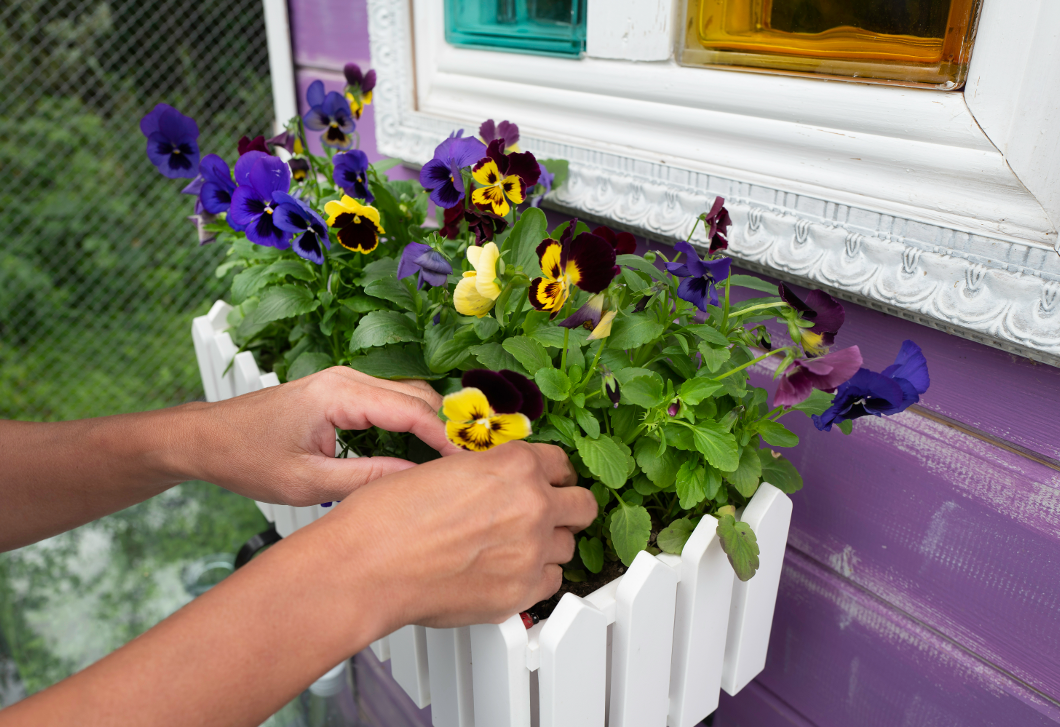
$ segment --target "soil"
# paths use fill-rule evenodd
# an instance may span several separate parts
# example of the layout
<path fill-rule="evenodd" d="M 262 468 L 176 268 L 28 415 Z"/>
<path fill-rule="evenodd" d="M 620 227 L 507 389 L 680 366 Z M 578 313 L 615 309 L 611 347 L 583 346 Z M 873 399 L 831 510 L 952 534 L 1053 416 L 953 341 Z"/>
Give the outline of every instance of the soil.
<path fill-rule="evenodd" d="M 569 593 L 582 597 L 589 595 L 626 572 L 627 567 L 619 561 L 606 560 L 600 573 L 595 574 L 589 573 L 587 580 L 580 582 L 574 582 L 564 579 L 561 587 L 557 593 L 551 597 L 532 606 L 528 611 L 534 619 L 535 623 L 550 616 L 564 594 Z"/>

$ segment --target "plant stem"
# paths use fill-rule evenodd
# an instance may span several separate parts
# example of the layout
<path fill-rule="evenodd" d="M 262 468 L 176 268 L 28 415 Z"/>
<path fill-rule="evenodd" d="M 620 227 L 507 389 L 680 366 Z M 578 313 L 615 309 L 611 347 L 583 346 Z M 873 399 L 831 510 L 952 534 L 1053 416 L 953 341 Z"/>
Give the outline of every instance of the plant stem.
<path fill-rule="evenodd" d="M 784 347 L 770 351 L 756 358 L 730 370 L 718 376 L 711 378 L 710 381 L 719 381 L 727 377 L 751 366 L 769 357 L 778 353 L 783 353 L 793 349 L 795 347 Z"/>
<path fill-rule="evenodd" d="M 567 355 L 567 351 L 569 340 L 570 328 L 564 327 L 563 349 L 561 354 L 560 371 L 565 373 Z"/>
<path fill-rule="evenodd" d="M 607 344 L 608 338 L 603 338 L 595 356 L 583 379 L 577 386 L 578 391 L 586 385 L 594 372 L 595 372 L 603 351 Z"/>
<path fill-rule="evenodd" d="M 702 220 L 697 216 L 694 223 L 693 227 L 686 238 L 686 242 L 690 242 L 692 236 L 697 228 L 700 221 Z"/>
<path fill-rule="evenodd" d="M 758 310 L 772 308 L 782 306 L 787 306 L 788 304 L 782 301 L 776 301 L 776 302 L 760 304 L 743 309 L 733 314 L 736 317 L 740 317 L 750 312 Z"/>

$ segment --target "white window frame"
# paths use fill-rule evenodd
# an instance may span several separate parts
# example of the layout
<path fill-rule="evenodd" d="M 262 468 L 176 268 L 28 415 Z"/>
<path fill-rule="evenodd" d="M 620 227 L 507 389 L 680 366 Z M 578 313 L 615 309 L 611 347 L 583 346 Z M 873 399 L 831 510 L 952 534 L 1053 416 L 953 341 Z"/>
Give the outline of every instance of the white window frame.
<path fill-rule="evenodd" d="M 951 92 L 678 66 L 672 56 L 685 13 L 680 0 L 589 0 L 586 56 L 576 60 L 452 47 L 444 41 L 443 0 L 368 0 L 372 55 L 381 82 L 375 95 L 377 146 L 382 152 L 419 165 L 430 159 L 436 145 L 456 127 L 474 131 L 482 118 L 509 119 L 521 125 L 523 146 L 542 156 L 570 160 L 571 179 L 546 202 L 556 209 L 622 226 L 663 242 L 683 239 L 717 194 L 725 197 L 734 221 L 730 252 L 741 264 L 790 280 L 823 287 L 844 298 L 1055 365 L 1060 363 L 1060 80 L 1060 4 L 1054 0 L 985 0 L 965 91 Z"/>

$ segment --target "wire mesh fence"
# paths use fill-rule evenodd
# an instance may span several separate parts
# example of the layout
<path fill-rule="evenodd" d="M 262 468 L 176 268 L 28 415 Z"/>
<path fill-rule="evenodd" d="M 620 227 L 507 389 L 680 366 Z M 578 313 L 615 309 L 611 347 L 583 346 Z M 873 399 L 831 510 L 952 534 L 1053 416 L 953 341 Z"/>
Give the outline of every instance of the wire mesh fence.
<path fill-rule="evenodd" d="M 166 180 L 149 164 L 138 122 L 157 102 L 165 101 L 198 121 L 202 153 L 214 152 L 233 160 L 236 138 L 271 132 L 271 91 L 261 0 L 0 0 L 0 329 L 0 418 L 58 420 L 154 408 L 203 396 L 190 340 L 190 321 L 225 291 L 212 272 L 225 250 L 198 246 L 195 230 L 186 219 L 193 199 L 178 193 L 188 180 Z"/>

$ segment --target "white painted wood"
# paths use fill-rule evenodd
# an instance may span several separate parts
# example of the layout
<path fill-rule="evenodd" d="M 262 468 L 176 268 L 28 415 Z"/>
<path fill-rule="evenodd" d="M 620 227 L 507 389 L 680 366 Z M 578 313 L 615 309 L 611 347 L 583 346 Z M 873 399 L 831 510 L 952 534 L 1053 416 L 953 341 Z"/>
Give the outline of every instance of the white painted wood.
<path fill-rule="evenodd" d="M 275 118 L 275 129 L 278 134 L 290 119 L 298 115 L 297 94 L 291 46 L 290 31 L 286 0 L 263 0 L 264 17 L 272 87 Z"/>
<path fill-rule="evenodd" d="M 668 713 L 670 672 L 678 575 L 675 570 L 643 550 L 635 558 L 616 592 L 617 611 L 611 649 L 611 681 L 609 727 L 665 727 Z"/>
<path fill-rule="evenodd" d="M 389 636 L 385 636 L 373 642 L 370 646 L 372 651 L 378 660 L 382 662 L 389 660 L 391 656 L 389 642 Z"/>
<path fill-rule="evenodd" d="M 218 400 L 217 375 L 213 368 L 210 346 L 215 335 L 228 327 L 227 315 L 233 308 L 222 300 L 217 300 L 207 314 L 193 319 L 192 328 L 192 338 L 207 401 L 213 402 Z"/>
<path fill-rule="evenodd" d="M 591 57 L 632 61 L 664 61 L 672 58 L 674 43 L 674 27 L 682 27 L 677 21 L 677 11 L 681 4 L 673 0 L 588 0 L 586 22 L 586 54 Z"/>
<path fill-rule="evenodd" d="M 273 386 L 279 386 L 280 384 L 278 377 L 274 372 L 269 372 L 261 375 L 261 388 L 267 388 Z"/>
<path fill-rule="evenodd" d="M 296 508 L 286 505 L 272 504 L 271 509 L 274 519 L 275 529 L 280 536 L 286 538 L 295 532 L 300 526 L 295 513 Z"/>
<path fill-rule="evenodd" d="M 426 631 L 424 626 L 406 625 L 389 636 L 390 645 L 392 672 L 393 677 L 413 701 L 421 709 L 431 703 L 431 697 L 428 672 L 428 661 Z"/>
<path fill-rule="evenodd" d="M 261 378 L 262 374 L 258 368 L 253 353 L 249 351 L 244 351 L 235 355 L 232 366 L 233 380 L 233 389 L 236 396 L 256 391 L 262 388 Z"/>
<path fill-rule="evenodd" d="M 526 666 L 527 652 L 527 631 L 519 616 L 515 615 L 501 624 L 488 624 L 472 625 L 471 630 L 473 687 L 476 724 L 480 727 L 530 727 L 530 673 Z"/>
<path fill-rule="evenodd" d="M 727 624 L 734 575 L 716 535 L 717 519 L 705 514 L 685 545 L 681 557 L 680 582 L 677 591 L 670 683 L 669 726 L 674 727 L 692 727 L 716 709 L 718 705 L 726 636 L 726 630 L 720 626 Z"/>
<path fill-rule="evenodd" d="M 426 628 L 432 723 L 436 727 L 475 727 L 470 627 L 444 629 Z"/>
<path fill-rule="evenodd" d="M 254 500 L 255 503 L 266 519 L 271 523 L 275 523 L 275 515 L 273 511 L 274 504 Z"/>
<path fill-rule="evenodd" d="M 299 529 L 315 522 L 319 515 L 321 508 L 317 505 L 302 507 L 292 507 L 296 528 Z"/>
<path fill-rule="evenodd" d="M 729 695 L 735 695 L 761 672 L 765 666 L 771 627 L 785 552 L 793 502 L 789 497 L 771 484 L 762 483 L 740 517 L 755 532 L 760 550 L 759 567 L 755 575 L 747 582 L 734 580 L 729 618 L 723 675 L 721 685 Z"/>
<path fill-rule="evenodd" d="M 605 727 L 606 684 L 607 622 L 604 614 L 582 598 L 566 593 L 562 598 L 540 633 L 541 666 L 538 672 L 541 727 Z"/>
<path fill-rule="evenodd" d="M 215 335 L 210 344 L 211 364 L 216 376 L 218 401 L 226 400 L 234 396 L 234 373 L 229 366 L 238 350 L 227 332 L 222 332 Z"/>
<path fill-rule="evenodd" d="M 280 531 L 280 527 L 278 523 L 278 511 L 285 506 L 255 501 L 257 505 L 268 521 L 273 522 L 279 534 L 284 537 L 284 533 Z M 259 390 L 279 385 L 279 381 L 277 375 L 270 371 L 269 373 L 261 374 L 258 381 L 257 388 L 252 390 Z M 290 524 L 289 521 L 285 521 L 285 529 Z"/>

